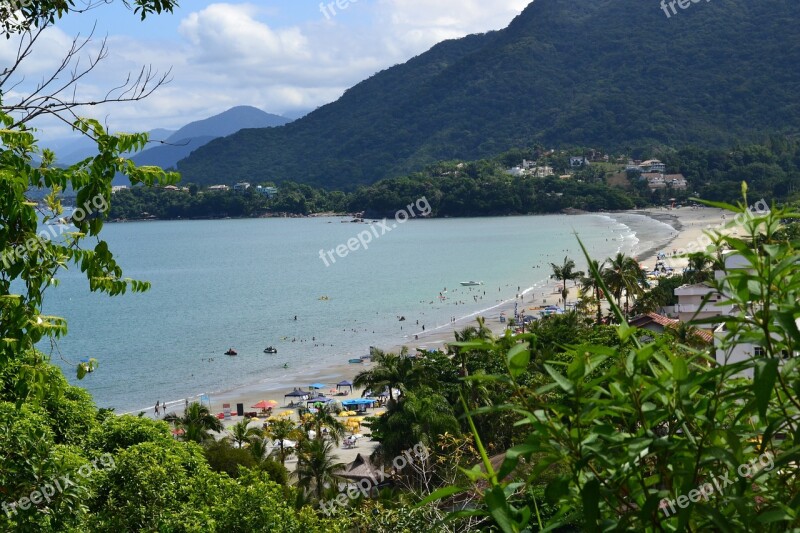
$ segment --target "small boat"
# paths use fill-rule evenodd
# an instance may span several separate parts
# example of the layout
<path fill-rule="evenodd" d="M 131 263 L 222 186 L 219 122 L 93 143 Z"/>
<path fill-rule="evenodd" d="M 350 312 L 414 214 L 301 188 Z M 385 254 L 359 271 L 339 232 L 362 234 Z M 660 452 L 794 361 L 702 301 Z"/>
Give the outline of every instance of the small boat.
<path fill-rule="evenodd" d="M 348 362 L 352 364 L 362 364 L 363 362 L 364 361 L 360 358 L 352 358 L 354 359 L 349 359 L 349 361 Z"/>
<path fill-rule="evenodd" d="M 468 281 L 459 283 L 463 286 L 478 286 L 483 285 L 483 282 L 481 281 Z"/>
<path fill-rule="evenodd" d="M 276 348 L 272 346 L 269 346 L 264 349 L 264 353 L 270 354 L 274 354 L 277 353 L 277 349 Z"/>
<path fill-rule="evenodd" d="M 230 356 L 234 356 L 238 355 L 237 351 L 232 348 L 231 348 L 223 354 Z"/>

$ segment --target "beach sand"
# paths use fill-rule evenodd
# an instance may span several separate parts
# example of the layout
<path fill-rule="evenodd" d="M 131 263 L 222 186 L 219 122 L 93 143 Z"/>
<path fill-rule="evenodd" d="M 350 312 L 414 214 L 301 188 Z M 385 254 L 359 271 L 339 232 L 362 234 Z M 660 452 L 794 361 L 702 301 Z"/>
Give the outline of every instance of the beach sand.
<path fill-rule="evenodd" d="M 703 237 L 705 231 L 710 228 L 721 228 L 732 220 L 730 214 L 717 208 L 700 207 L 684 207 L 676 209 L 646 209 L 608 215 L 613 218 L 617 215 L 629 216 L 624 222 L 637 232 L 640 242 L 633 254 L 642 265 L 652 268 L 660 251 L 668 255 L 665 262 L 679 272 L 688 264 L 686 258 L 676 257 L 675 253 L 693 246 L 699 250 L 704 242 Z M 557 282 L 553 280 L 522 290 L 518 298 L 498 302 L 482 312 L 459 318 L 453 323 L 413 334 L 417 336 L 401 344 L 388 344 L 377 347 L 392 352 L 397 352 L 405 345 L 411 354 L 421 350 L 444 349 L 446 343 L 454 341 L 454 332 L 475 324 L 476 315 L 485 316 L 485 323 L 495 334 L 501 334 L 507 325 L 500 322 L 500 314 L 504 312 L 507 317 L 513 317 L 516 303 L 518 310 L 531 314 L 546 305 L 558 304 L 561 297 Z M 237 403 L 243 403 L 246 412 L 255 410 L 249 407 L 262 400 L 276 400 L 280 405 L 272 412 L 277 413 L 289 409 L 283 396 L 291 390 L 266 388 L 260 382 L 215 395 L 209 399 L 212 413 L 222 413 L 224 404 L 229 404 L 235 414 Z M 366 362 L 362 364 L 342 364 L 321 366 L 318 371 L 305 374 L 299 378 L 295 386 L 304 390 L 312 383 L 324 383 L 327 387 L 321 391 L 328 395 L 338 382 L 352 379 L 360 371 L 371 368 L 372 363 Z M 648 240 L 648 235 L 637 231 L 635 219 L 629 215 L 646 216 L 669 225 L 674 229 L 673 233 L 655 242 Z M 369 429 L 363 426 L 361 431 L 368 436 L 359 440 L 356 448 L 345 449 L 340 445 L 337 452 L 338 461 L 345 463 L 353 461 L 358 453 L 371 454 L 378 444 L 368 439 Z M 183 412 L 184 401 L 169 403 L 168 411 Z M 578 288 L 570 284 L 568 302 L 578 300 Z M 361 390 L 355 390 L 346 396 L 336 397 L 337 400 L 361 397 Z M 224 422 L 227 427 L 237 422 L 241 417 L 234 417 Z M 293 458 L 287 462 L 287 467 L 292 471 L 297 460 Z M 736 227 L 722 230 L 736 232 Z M 585 261 L 574 258 L 579 265 Z M 146 415 L 155 416 L 152 409 Z M 297 419 L 296 408 L 292 418 Z"/>

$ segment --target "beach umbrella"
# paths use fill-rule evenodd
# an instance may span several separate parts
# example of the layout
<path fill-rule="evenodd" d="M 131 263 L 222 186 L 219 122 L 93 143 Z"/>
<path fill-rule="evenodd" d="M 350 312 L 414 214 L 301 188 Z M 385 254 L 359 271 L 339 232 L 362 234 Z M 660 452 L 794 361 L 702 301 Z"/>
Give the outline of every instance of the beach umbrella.
<path fill-rule="evenodd" d="M 279 416 L 284 417 L 288 417 L 292 415 L 294 413 L 291 411 L 284 411 L 280 413 L 279 412 Z"/>
<path fill-rule="evenodd" d="M 279 440 L 277 440 L 273 441 L 273 446 L 274 446 L 278 447 L 282 444 L 284 448 L 291 448 L 296 447 L 297 443 L 288 439 L 284 439 L 283 441 Z"/>
<path fill-rule="evenodd" d="M 310 385 L 309 388 L 314 389 L 321 389 L 326 388 L 327 385 L 322 383 L 314 383 Z"/>
<path fill-rule="evenodd" d="M 264 410 L 276 407 L 279 403 L 273 400 L 266 401 L 268 400 L 263 400 L 250 407 Z"/>
<path fill-rule="evenodd" d="M 260 423 L 261 421 L 259 418 L 255 417 L 249 419 L 248 423 Z"/>

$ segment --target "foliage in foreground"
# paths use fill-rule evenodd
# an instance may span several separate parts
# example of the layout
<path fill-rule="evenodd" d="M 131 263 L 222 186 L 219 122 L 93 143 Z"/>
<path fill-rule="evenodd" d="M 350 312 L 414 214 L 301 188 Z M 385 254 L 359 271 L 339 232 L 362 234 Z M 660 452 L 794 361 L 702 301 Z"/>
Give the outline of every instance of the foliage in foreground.
<path fill-rule="evenodd" d="M 622 324 L 616 328 L 620 342 L 631 342 L 629 349 L 584 345 L 571 347 L 571 362 L 552 361 L 544 366 L 551 382 L 536 388 L 526 388 L 516 381 L 535 351 L 535 338 L 529 338 L 508 350 L 506 374 L 470 379 L 508 382 L 516 390 L 508 405 L 475 410 L 473 414 L 511 410 L 520 416 L 516 425 L 528 433 L 522 441 L 509 449 L 500 469 L 492 468 L 478 438 L 485 470 L 472 472 L 485 504 L 470 512 L 489 516 L 500 530 L 511 532 L 538 527 L 555 528 L 577 518 L 584 530 L 628 531 L 741 530 L 782 531 L 799 527 L 800 485 L 796 468 L 800 446 L 800 378 L 798 367 L 800 273 L 796 242 L 776 239 L 782 220 L 800 217 L 796 212 L 776 211 L 745 221 L 746 237 L 713 235 L 717 249 L 728 248 L 745 259 L 746 267 L 727 270 L 725 277 L 712 283 L 734 309 L 731 315 L 716 319 L 727 325 L 717 353 L 726 363 L 738 344 L 746 342 L 762 348 L 763 356 L 720 366 L 703 351 L 689 351 L 685 357 L 663 338 L 642 345 L 617 306 L 614 310 Z M 560 509 L 550 520 L 540 520 L 541 499 L 524 501 L 525 489 L 555 465 L 561 472 L 546 484 L 545 499 Z M 503 479 L 524 461 L 530 467 L 526 476 L 507 480 Z M 609 369 L 598 376 L 592 371 L 610 361 Z M 459 492 L 453 488 L 435 493 L 434 498 Z M 716 205 L 741 213 L 747 203 L 737 207 Z"/>

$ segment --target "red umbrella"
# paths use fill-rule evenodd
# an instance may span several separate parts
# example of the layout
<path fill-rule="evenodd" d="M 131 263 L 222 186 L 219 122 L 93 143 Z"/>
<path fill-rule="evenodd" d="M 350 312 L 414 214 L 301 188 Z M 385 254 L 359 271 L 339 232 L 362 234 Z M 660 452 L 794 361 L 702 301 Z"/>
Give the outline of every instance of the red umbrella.
<path fill-rule="evenodd" d="M 278 404 L 278 402 L 272 400 L 266 401 L 267 400 L 263 400 L 252 406 L 250 407 L 264 410 L 276 407 Z"/>

